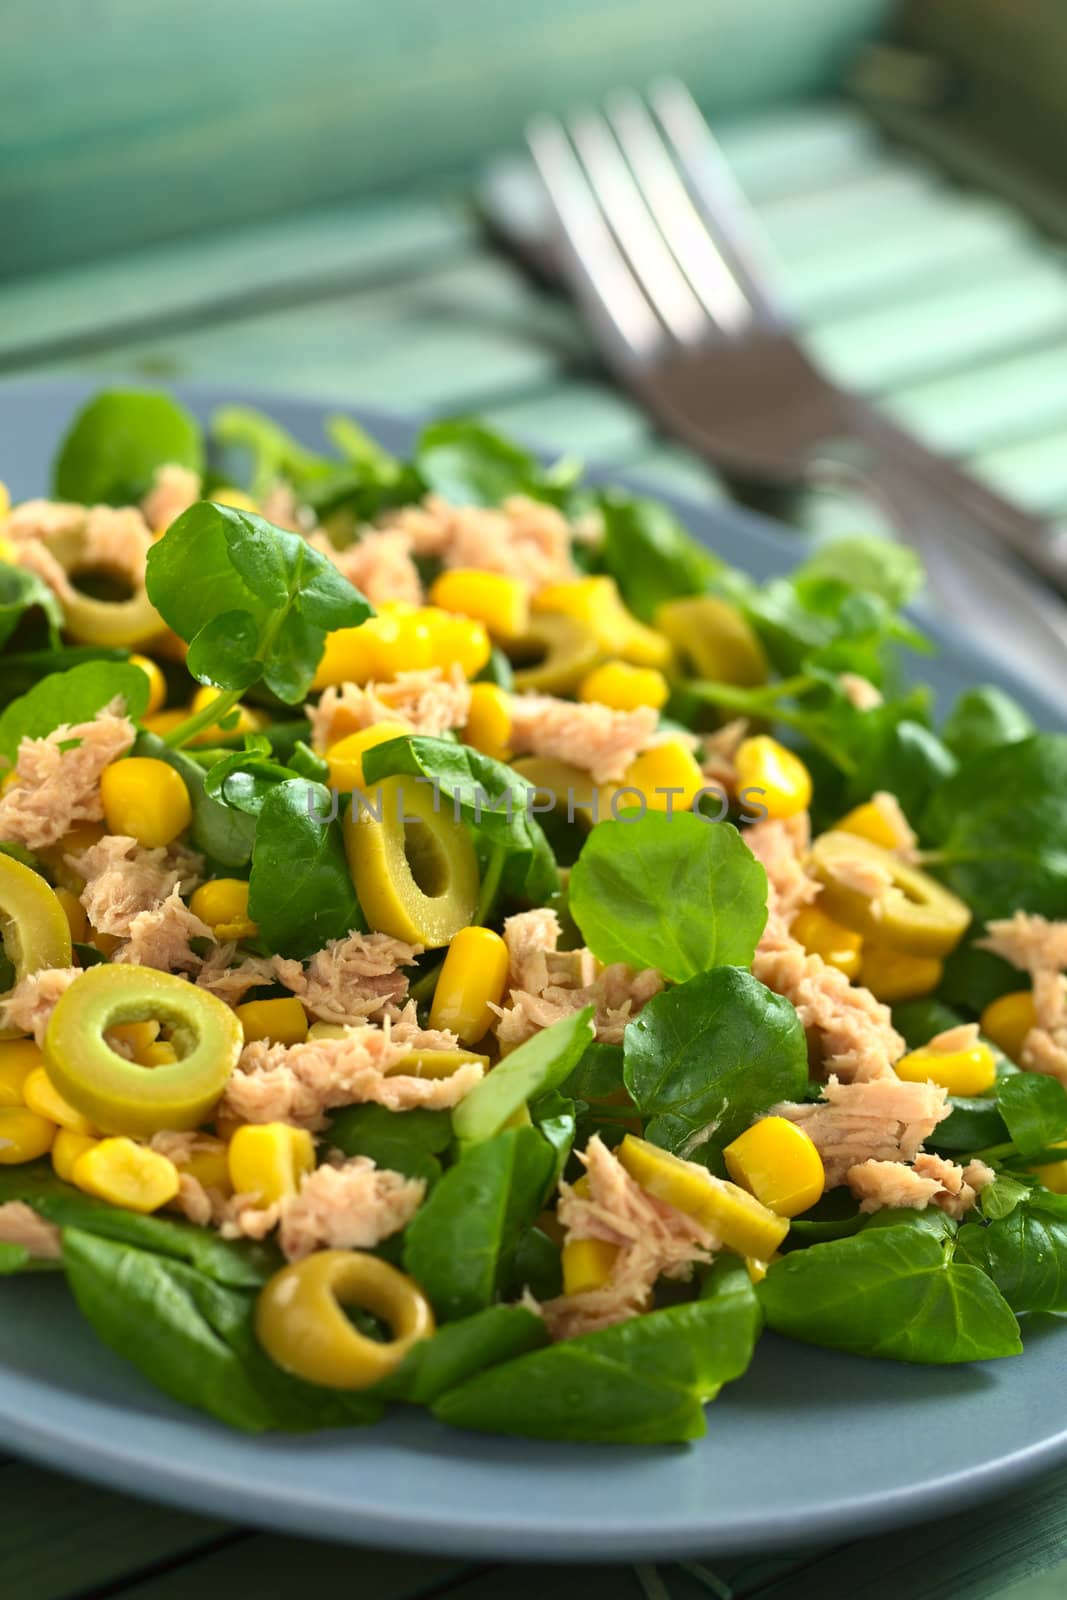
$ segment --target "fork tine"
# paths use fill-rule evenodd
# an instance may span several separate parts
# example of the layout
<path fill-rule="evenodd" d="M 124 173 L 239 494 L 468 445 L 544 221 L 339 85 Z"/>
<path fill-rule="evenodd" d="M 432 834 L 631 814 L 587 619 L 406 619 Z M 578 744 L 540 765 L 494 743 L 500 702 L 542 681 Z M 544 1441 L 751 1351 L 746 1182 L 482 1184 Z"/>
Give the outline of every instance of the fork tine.
<path fill-rule="evenodd" d="M 751 206 L 737 182 L 711 130 L 688 89 L 676 78 L 660 79 L 649 89 L 649 98 L 709 230 L 723 251 L 745 296 L 761 320 L 776 325 L 788 325 L 789 317 L 771 289 L 774 271 L 767 261 L 765 246 L 754 223 Z"/>
<path fill-rule="evenodd" d="M 708 333 L 707 317 L 658 230 L 647 204 L 605 120 L 597 113 L 583 110 L 570 121 L 570 133 L 600 207 L 619 242 L 644 293 L 674 338 L 685 346 L 701 342 Z"/>
<path fill-rule="evenodd" d="M 644 103 L 636 93 L 625 89 L 608 97 L 607 113 L 623 151 L 662 234 L 692 288 L 717 326 L 726 334 L 739 333 L 753 314 L 735 275 L 716 245 L 688 192 Z"/>
<path fill-rule="evenodd" d="M 526 128 L 527 143 L 555 213 L 569 261 L 575 289 L 608 348 L 627 365 L 644 364 L 656 354 L 665 342 L 662 326 L 649 305 L 606 224 L 580 164 L 561 124 L 553 117 L 541 115 L 531 119 Z"/>

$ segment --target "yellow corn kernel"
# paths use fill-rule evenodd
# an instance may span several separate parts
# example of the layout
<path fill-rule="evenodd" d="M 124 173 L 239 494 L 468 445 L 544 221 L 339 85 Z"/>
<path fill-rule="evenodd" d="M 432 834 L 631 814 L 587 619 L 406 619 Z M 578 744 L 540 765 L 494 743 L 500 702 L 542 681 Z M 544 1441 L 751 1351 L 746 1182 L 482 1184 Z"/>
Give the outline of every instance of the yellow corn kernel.
<path fill-rule="evenodd" d="M 259 514 L 259 507 L 255 500 L 246 492 L 232 485 L 226 485 L 213 490 L 211 497 L 213 503 L 223 505 L 239 511 L 244 511 Z"/>
<path fill-rule="evenodd" d="M 462 735 L 464 742 L 493 759 L 507 762 L 510 758 L 511 710 L 511 699 L 508 692 L 496 684 L 481 682 L 472 685 L 468 720 Z"/>
<path fill-rule="evenodd" d="M 746 791 L 758 790 L 758 799 L 771 819 L 784 819 L 805 811 L 810 804 L 812 796 L 812 781 L 808 769 L 796 754 L 768 735 L 759 735 L 742 740 L 735 757 L 738 793 L 743 799 Z"/>
<path fill-rule="evenodd" d="M 88 942 L 90 927 L 87 914 L 77 894 L 70 889 L 61 886 L 54 890 L 66 917 L 72 940 L 79 943 Z"/>
<path fill-rule="evenodd" d="M 375 676 L 374 648 L 375 639 L 373 625 L 378 619 L 374 618 L 355 627 L 338 629 L 328 633 L 312 686 L 316 690 L 349 682 L 363 686 Z"/>
<path fill-rule="evenodd" d="M 578 696 L 581 701 L 603 704 L 617 710 L 630 711 L 646 706 L 658 710 L 666 703 L 670 691 L 666 677 L 656 668 L 635 666 L 621 660 L 611 660 L 597 667 L 585 677 L 580 686 Z"/>
<path fill-rule="evenodd" d="M 895 851 L 899 846 L 900 840 L 884 812 L 872 800 L 857 806 L 835 825 L 835 831 L 844 832 L 860 836 L 888 850 Z"/>
<path fill-rule="evenodd" d="M 100 788 L 105 818 L 109 832 L 133 837 L 147 849 L 168 845 L 189 826 L 192 815 L 189 794 L 179 773 L 165 761 L 147 757 L 129 757 L 112 762 L 102 772 Z"/>
<path fill-rule="evenodd" d="M 60 1126 L 78 1134 L 89 1135 L 94 1131 L 91 1121 L 63 1098 L 53 1085 L 45 1069 L 42 1065 L 30 1072 L 23 1085 L 23 1101 L 30 1110 Z"/>
<path fill-rule="evenodd" d="M 174 1163 L 164 1156 L 125 1136 L 103 1138 L 74 1160 L 71 1176 L 73 1183 L 85 1192 L 116 1206 L 142 1213 L 154 1212 L 172 1201 L 179 1191 L 179 1175 Z"/>
<path fill-rule="evenodd" d="M 32 1039 L 13 1039 L 0 1042 L 0 1107 L 25 1105 L 24 1086 L 28 1077 L 43 1066 L 43 1054 Z"/>
<path fill-rule="evenodd" d="M 439 667 L 447 677 L 456 666 L 467 680 L 474 678 L 488 663 L 492 648 L 489 633 L 484 623 L 476 619 L 457 616 L 443 611 L 427 609 L 425 614 L 430 621 L 432 641 L 432 665 Z"/>
<path fill-rule="evenodd" d="M 617 1245 L 598 1239 L 582 1238 L 569 1241 L 563 1245 L 561 1256 L 564 1294 L 570 1295 L 583 1293 L 604 1287 L 610 1280 L 619 1249 Z"/>
<path fill-rule="evenodd" d="M 802 908 L 793 921 L 789 930 L 809 953 L 819 955 L 824 962 L 842 972 L 851 980 L 857 978 L 861 969 L 863 937 L 827 915 L 816 906 Z"/>
<path fill-rule="evenodd" d="M 266 719 L 264 715 L 246 706 L 239 704 L 230 708 L 224 719 L 228 722 L 235 712 L 237 721 L 230 728 L 215 724 L 203 729 L 188 742 L 193 745 L 210 745 L 235 736 L 258 731 L 265 725 Z M 184 716 L 195 715 L 213 704 L 225 691 L 206 684 L 198 689 L 191 700 L 189 710 Z"/>
<path fill-rule="evenodd" d="M 282 1123 L 246 1124 L 236 1128 L 228 1149 L 228 1165 L 230 1182 L 235 1193 L 254 1195 L 259 1205 L 265 1207 L 298 1194 L 302 1177 L 314 1168 L 314 1143 L 310 1132 Z"/>
<path fill-rule="evenodd" d="M 194 891 L 189 903 L 191 912 L 212 929 L 219 941 L 237 941 L 254 937 L 258 931 L 258 925 L 248 916 L 249 884 L 244 879 L 218 878 L 203 883 Z"/>
<path fill-rule="evenodd" d="M 534 612 L 563 614 L 583 623 L 592 631 L 601 650 L 636 665 L 665 669 L 670 665 L 673 653 L 669 640 L 662 634 L 640 622 L 623 604 L 614 579 L 604 576 L 592 576 L 549 585 L 538 591 L 533 600 Z"/>
<path fill-rule="evenodd" d="M 134 1022 L 115 1024 L 106 1031 L 105 1038 L 107 1043 L 121 1054 L 129 1054 L 133 1060 L 140 1061 L 143 1053 L 155 1043 L 159 1033 L 159 1023 L 153 1019 Z"/>
<path fill-rule="evenodd" d="M 751 1282 L 756 1285 L 763 1281 L 767 1274 L 770 1265 L 775 1261 L 781 1258 L 780 1253 L 776 1252 L 766 1261 L 750 1257 L 745 1258 L 746 1269 Z"/>
<path fill-rule="evenodd" d="M 146 714 L 142 721 L 144 728 L 160 737 L 165 737 L 189 718 L 190 712 L 186 707 L 177 707 L 158 711 L 154 713 Z"/>
<path fill-rule="evenodd" d="M 432 585 L 429 598 L 435 606 L 482 622 L 494 638 L 512 641 L 526 632 L 529 622 L 529 593 L 526 585 L 515 578 L 478 569 L 456 568 L 441 573 Z"/>
<path fill-rule="evenodd" d="M 179 1171 L 192 1177 L 205 1188 L 219 1191 L 225 1195 L 232 1193 L 228 1147 L 225 1141 L 208 1135 L 198 1135 L 196 1146 L 187 1158 L 182 1161 Z"/>
<path fill-rule="evenodd" d="M 1028 1171 L 1037 1177 L 1044 1187 L 1056 1194 L 1067 1194 L 1067 1160 L 1058 1161 L 1030 1167 Z M 1067 1141 L 1055 1141 L 1053 1148 L 1067 1148 Z"/>
<path fill-rule="evenodd" d="M 968 1048 L 939 1050 L 928 1047 L 912 1051 L 896 1063 L 894 1069 L 898 1077 L 913 1082 L 933 1082 L 945 1088 L 951 1095 L 969 1097 L 981 1095 L 993 1086 L 997 1077 L 995 1057 L 989 1045 L 980 1040 Z"/>
<path fill-rule="evenodd" d="M 860 983 L 871 991 L 879 1001 L 891 1003 L 920 997 L 930 993 L 938 987 L 943 975 L 943 963 L 939 958 L 914 956 L 867 940 L 863 946 L 860 970 Z"/>
<path fill-rule="evenodd" d="M 720 1238 L 725 1247 L 743 1256 L 767 1261 L 783 1241 L 789 1229 L 788 1219 L 778 1216 L 745 1189 L 713 1176 L 707 1169 L 673 1155 L 634 1135 L 626 1134 L 615 1154 L 633 1179 L 652 1194 L 692 1216 Z"/>
<path fill-rule="evenodd" d="M 509 969 L 509 956 L 506 944 L 499 934 L 487 928 L 472 926 L 458 931 L 451 940 L 438 978 L 430 1014 L 430 1028 L 453 1031 L 464 1045 L 471 1045 L 483 1038 L 493 1021 L 492 1005 L 499 1004 L 503 996 Z"/>
<path fill-rule="evenodd" d="M 290 1045 L 306 1040 L 308 1032 L 308 1017 L 300 1001 L 294 996 L 245 1002 L 234 1009 L 241 1022 L 246 1042 L 263 1040 Z"/>
<path fill-rule="evenodd" d="M 1019 1061 L 1025 1037 L 1036 1024 L 1036 1011 L 1031 990 L 1019 990 L 1006 993 L 990 1003 L 981 1014 L 980 1031 L 1014 1063 Z"/>
<path fill-rule="evenodd" d="M 706 780 L 692 753 L 678 740 L 668 740 L 643 752 L 632 761 L 619 784 L 603 785 L 598 792 L 598 816 L 600 820 L 610 819 L 630 808 L 640 808 L 642 796 L 648 809 L 667 812 L 689 811 L 699 793 L 706 787 Z"/>
<path fill-rule="evenodd" d="M 77 1133 L 69 1129 L 60 1127 L 56 1133 L 51 1152 L 51 1159 L 54 1171 L 61 1180 L 68 1183 L 72 1182 L 74 1165 L 81 1155 L 96 1145 L 99 1140 L 91 1135 Z"/>
<path fill-rule="evenodd" d="M 343 794 L 364 787 L 362 758 L 367 749 L 411 733 L 411 725 L 396 721 L 381 721 L 356 732 L 348 734 L 331 745 L 326 753 L 330 785 Z"/>
<path fill-rule="evenodd" d="M 112 934 L 91 929 L 91 943 L 105 958 L 109 959 L 123 942 L 122 938 Z"/>
<path fill-rule="evenodd" d="M 771 1116 L 760 1119 L 728 1145 L 723 1152 L 725 1163 L 732 1179 L 778 1216 L 790 1218 L 807 1210 L 819 1200 L 825 1188 L 825 1170 L 817 1148 L 807 1133 L 787 1118 Z"/>
<path fill-rule="evenodd" d="M 149 681 L 149 696 L 145 713 L 150 715 L 159 711 L 165 703 L 167 688 L 165 677 L 157 663 L 146 655 L 135 653 L 129 656 L 129 665 L 139 667 Z"/>
<path fill-rule="evenodd" d="M 138 1064 L 147 1067 L 168 1066 L 173 1064 L 180 1058 L 172 1043 L 164 1040 L 159 1040 L 147 1046 L 138 1059 Z"/>
<path fill-rule="evenodd" d="M 52 1146 L 57 1133 L 57 1124 L 24 1106 L 0 1106 L 0 1165 L 15 1165 L 33 1161 L 48 1153 Z"/>

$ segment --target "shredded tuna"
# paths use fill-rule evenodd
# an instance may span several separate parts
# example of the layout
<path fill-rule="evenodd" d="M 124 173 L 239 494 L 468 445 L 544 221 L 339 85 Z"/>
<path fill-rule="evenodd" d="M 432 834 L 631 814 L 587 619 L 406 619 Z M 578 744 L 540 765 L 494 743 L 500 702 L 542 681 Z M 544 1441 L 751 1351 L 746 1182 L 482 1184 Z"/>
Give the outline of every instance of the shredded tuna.
<path fill-rule="evenodd" d="M 972 1049 L 979 1041 L 979 1027 L 977 1023 L 959 1024 L 932 1037 L 923 1048 L 939 1054 L 946 1054 Z"/>
<path fill-rule="evenodd" d="M 597 784 L 621 779 L 636 756 L 655 741 L 659 714 L 647 705 L 632 711 L 619 711 L 597 703 L 577 703 L 543 694 L 512 695 L 509 743 L 515 756 L 529 754 L 557 759 L 589 772 Z"/>
<path fill-rule="evenodd" d="M 1067 1086 L 1067 980 L 1059 971 L 1042 967 L 1033 974 L 1033 995 L 1036 1025 L 1030 1029 L 1024 1039 L 1018 1064 L 1024 1069 L 1057 1078 Z"/>
<path fill-rule="evenodd" d="M 863 987 L 850 984 L 846 976 L 817 955 L 807 952 L 782 924 L 781 919 L 772 915 L 753 959 L 752 970 L 758 980 L 793 1003 L 824 1071 L 847 1083 L 874 1080 L 891 1074 L 892 1065 L 904 1052 L 905 1042 L 893 1026 L 890 1010 Z"/>
<path fill-rule="evenodd" d="M 46 540 L 65 533 L 76 532 L 84 526 L 87 508 L 78 504 L 40 499 L 26 501 L 12 508 L 5 522 L 4 536 L 16 542 Z"/>
<path fill-rule="evenodd" d="M 308 1011 L 317 1019 L 340 1024 L 355 1024 L 379 1018 L 406 997 L 409 980 L 401 968 L 412 964 L 422 948 L 378 932 L 366 934 L 355 931 L 342 940 L 333 941 L 312 957 L 306 971 L 299 962 L 275 958 L 274 969 L 278 980 L 299 997 Z"/>
<path fill-rule="evenodd" d="M 815 898 L 820 891 L 820 885 L 807 874 L 806 860 L 810 842 L 810 822 L 806 812 L 786 819 L 767 819 L 745 827 L 743 837 L 747 846 L 764 867 L 768 880 L 768 910 L 770 915 L 788 923 L 796 912 Z"/>
<path fill-rule="evenodd" d="M 1067 971 L 1067 921 L 1052 921 L 1042 916 L 1017 911 L 1012 918 L 989 922 L 986 936 L 976 941 L 979 947 L 989 950 L 1014 966 L 1033 975 L 1042 970 Z"/>
<path fill-rule="evenodd" d="M 0 1204 L 0 1243 L 23 1247 L 36 1260 L 58 1260 L 62 1258 L 61 1230 L 54 1224 L 38 1215 L 30 1206 L 19 1200 Z M 0 1148 L 10 1142 L 0 1137 Z"/>
<path fill-rule="evenodd" d="M 581 1158 L 587 1168 L 589 1195 L 581 1196 L 569 1184 L 561 1183 L 557 1215 L 569 1239 L 597 1239 L 619 1247 L 609 1282 L 603 1288 L 557 1297 L 539 1308 L 553 1339 L 564 1339 L 626 1320 L 647 1309 L 650 1294 L 658 1278 L 687 1279 L 694 1264 L 707 1262 L 720 1245 L 719 1239 L 691 1216 L 649 1194 L 634 1181 L 600 1139 L 594 1135 Z"/>
<path fill-rule="evenodd" d="M 737 793 L 738 777 L 735 765 L 737 750 L 747 736 L 749 727 L 748 719 L 738 718 L 727 723 L 719 729 L 702 737 L 703 755 L 701 763 L 701 770 L 709 785 L 719 785 L 729 797 Z"/>
<path fill-rule="evenodd" d="M 910 825 L 896 796 L 887 791 L 877 791 L 872 795 L 870 803 L 875 807 L 889 830 L 893 839 L 892 850 L 904 860 L 914 860 L 917 855 L 918 839 Z"/>
<path fill-rule="evenodd" d="M 121 574 L 135 588 L 143 587 L 147 552 L 152 539 L 139 509 L 95 506 L 87 509 L 63 504 L 31 503 L 18 509 L 23 514 L 4 530 L 15 538 L 18 563 L 37 573 L 66 605 L 74 601 L 78 594 L 71 575 L 81 572 L 99 570 Z"/>
<path fill-rule="evenodd" d="M 883 697 L 880 690 L 866 678 L 856 673 L 844 672 L 837 677 L 839 684 L 850 704 L 860 712 L 875 709 L 883 704 Z"/>
<path fill-rule="evenodd" d="M 858 854 L 854 857 L 840 856 L 830 862 L 827 869 L 836 884 L 849 891 L 871 899 L 878 899 L 893 887 L 894 880 L 891 868 L 883 859 L 872 859 Z"/>
<path fill-rule="evenodd" d="M 399 673 L 393 681 L 361 687 L 349 683 L 324 690 L 317 705 L 304 707 L 312 728 L 312 743 L 317 750 L 324 750 L 344 736 L 383 721 L 394 721 L 407 725 L 412 732 L 434 737 L 467 724 L 470 705 L 470 688 L 457 666 L 448 677 L 436 668 Z"/>
<path fill-rule="evenodd" d="M 826 1187 L 833 1188 L 845 1182 L 850 1169 L 870 1159 L 889 1162 L 912 1162 L 935 1127 L 950 1113 L 945 1089 L 932 1083 L 907 1082 L 891 1074 L 867 1081 L 845 1083 L 832 1076 L 824 1087 L 819 1103 L 780 1103 L 767 1114 L 787 1117 L 807 1132 L 817 1147 L 826 1169 Z"/>
<path fill-rule="evenodd" d="M 142 502 L 141 508 L 146 522 L 153 531 L 162 532 L 201 497 L 201 480 L 198 473 L 187 467 L 168 463 L 157 467 L 154 474 L 152 486 Z"/>
<path fill-rule="evenodd" d="M 260 508 L 262 516 L 276 526 L 292 532 L 304 532 L 300 509 L 294 489 L 288 482 L 278 479 L 271 487 L 261 501 Z"/>
<path fill-rule="evenodd" d="M 415 556 L 435 558 L 447 567 L 474 568 L 503 573 L 539 588 L 549 583 L 570 580 L 578 575 L 571 557 L 571 531 L 561 513 L 549 504 L 522 496 L 508 497 L 499 508 L 451 505 L 438 495 L 429 495 L 420 505 L 403 507 L 385 514 L 379 525 L 405 533 Z"/>
<path fill-rule="evenodd" d="M 446 1029 L 426 1029 L 419 1025 L 416 1002 L 410 998 L 403 1007 L 389 1018 L 386 1024 L 393 1042 L 404 1046 L 406 1052 L 419 1051 L 426 1052 L 459 1050 L 461 1046 L 457 1035 Z"/>
<path fill-rule="evenodd" d="M 203 858 L 179 846 L 145 849 L 132 836 L 107 835 L 78 855 L 65 857 L 68 864 L 84 879 L 85 886 L 79 898 L 95 931 L 123 938 L 129 937 L 133 917 L 155 907 L 177 887 L 183 894 L 190 892 L 199 880 L 203 867 Z"/>
<path fill-rule="evenodd" d="M 412 544 L 410 536 L 400 528 L 369 529 L 344 549 L 337 549 L 323 532 L 312 535 L 309 542 L 333 564 L 350 583 L 363 592 L 376 608 L 391 603 L 419 605 L 423 598 L 422 582 L 411 554 Z"/>
<path fill-rule="evenodd" d="M 239 1004 L 251 988 L 271 984 L 275 981 L 275 958 L 254 956 L 246 958 L 234 965 L 238 947 L 232 942 L 213 947 L 206 957 L 196 976 L 197 985 L 208 990 L 231 1006 Z"/>
<path fill-rule="evenodd" d="M 931 1153 L 920 1153 L 911 1167 L 901 1162 L 870 1159 L 850 1169 L 847 1175 L 848 1186 L 860 1203 L 860 1211 L 873 1212 L 890 1206 L 924 1210 L 932 1204 L 957 1220 L 975 1205 L 978 1193 L 995 1175 L 981 1162 L 973 1162 L 963 1169 L 950 1160 Z"/>
<path fill-rule="evenodd" d="M 41 1044 L 54 1007 L 60 997 L 80 974 L 80 969 L 72 966 L 63 968 L 46 968 L 23 977 L 0 1005 L 0 1027 L 16 1029 L 23 1033 L 32 1034 L 37 1044 Z"/>
<path fill-rule="evenodd" d="M 391 1030 L 368 1025 L 350 1028 L 342 1038 L 314 1039 L 291 1046 L 255 1041 L 245 1046 L 219 1109 L 226 1120 L 257 1123 L 282 1121 L 316 1130 L 325 1125 L 327 1111 L 343 1105 L 372 1102 L 396 1111 L 422 1107 L 438 1109 L 455 1107 L 484 1074 L 480 1061 L 465 1062 L 448 1078 L 430 1079 L 395 1072 L 413 1045 L 393 1037 Z"/>
<path fill-rule="evenodd" d="M 502 1049 L 509 1050 L 555 1022 L 592 1004 L 595 1008 L 594 1025 L 598 1041 L 620 1044 L 626 1025 L 648 1000 L 663 989 L 663 978 L 653 968 L 637 972 L 621 962 L 601 969 L 589 949 L 560 952 L 557 948 L 561 928 L 554 912 L 541 908 L 515 915 L 505 921 L 504 934 L 510 957 L 508 1007 L 495 1007 L 498 1017 L 495 1032 Z"/>
<path fill-rule="evenodd" d="M 370 1250 L 402 1230 L 418 1210 L 425 1195 L 425 1183 L 376 1166 L 372 1160 L 359 1155 L 339 1166 L 322 1165 L 303 1179 L 299 1195 L 281 1203 L 279 1244 L 288 1261 L 299 1260 L 319 1248 Z"/>
<path fill-rule="evenodd" d="M 136 737 L 133 725 L 120 711 L 121 702 L 115 701 L 90 721 L 72 725 L 62 724 L 44 738 L 25 738 L 20 742 L 15 770 L 18 779 L 0 797 L 0 839 L 20 843 L 34 851 L 58 843 L 78 822 L 99 820 L 104 816 L 100 795 L 100 777 L 105 767 L 128 750 Z"/>
<path fill-rule="evenodd" d="M 214 943 L 213 931 L 187 907 L 176 886 L 165 899 L 151 908 L 137 913 L 130 921 L 127 941 L 114 952 L 113 961 L 149 967 L 168 972 L 194 972 L 201 966 L 203 958 L 191 949 L 190 940 L 201 939 Z"/>

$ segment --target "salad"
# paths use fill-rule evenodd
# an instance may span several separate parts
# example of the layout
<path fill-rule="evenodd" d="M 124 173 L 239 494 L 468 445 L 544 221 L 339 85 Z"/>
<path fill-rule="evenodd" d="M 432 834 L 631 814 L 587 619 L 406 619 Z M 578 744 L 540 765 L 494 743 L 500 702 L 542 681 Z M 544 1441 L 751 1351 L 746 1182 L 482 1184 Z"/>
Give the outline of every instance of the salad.
<path fill-rule="evenodd" d="M 1021 1354 L 1020 1318 L 1067 1309 L 1067 772 L 1067 738 L 1035 730 L 1023 708 L 994 687 L 968 690 L 935 730 L 930 694 L 902 664 L 929 646 L 901 611 L 922 580 L 911 551 L 860 537 L 820 548 L 790 576 L 761 584 L 725 566 L 658 503 L 584 484 L 574 462 L 546 466 L 475 421 L 435 422 L 401 461 L 343 417 L 328 419 L 331 453 L 313 453 L 254 410 L 222 408 L 209 431 L 161 393 L 102 393 L 75 419 L 55 459 L 53 497 L 0 508 L 0 1274 L 58 1271 L 100 1338 L 171 1396 L 246 1431 L 373 1423 L 392 1404 L 421 1405 L 457 1428 L 564 1439 L 655 1444 L 700 1436 L 708 1400 L 745 1371 L 763 1329 L 861 1356 L 932 1364 Z"/>

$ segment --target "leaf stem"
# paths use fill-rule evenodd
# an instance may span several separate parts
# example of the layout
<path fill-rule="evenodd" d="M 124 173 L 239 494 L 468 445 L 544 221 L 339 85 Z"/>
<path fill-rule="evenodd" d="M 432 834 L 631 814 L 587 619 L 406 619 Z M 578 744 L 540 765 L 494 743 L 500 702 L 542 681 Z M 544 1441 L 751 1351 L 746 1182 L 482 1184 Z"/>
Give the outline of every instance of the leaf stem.
<path fill-rule="evenodd" d="M 492 851 L 483 876 L 475 921 L 480 925 L 485 923 L 493 906 L 500 884 L 506 853 L 502 846 L 496 845 Z"/>
<path fill-rule="evenodd" d="M 179 748 L 202 731 L 215 725 L 239 702 L 241 690 L 225 690 L 208 705 L 192 715 L 163 737 L 163 742 L 170 747 Z"/>

